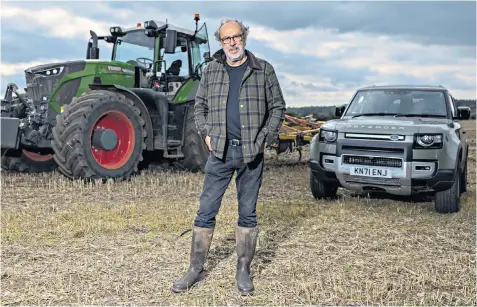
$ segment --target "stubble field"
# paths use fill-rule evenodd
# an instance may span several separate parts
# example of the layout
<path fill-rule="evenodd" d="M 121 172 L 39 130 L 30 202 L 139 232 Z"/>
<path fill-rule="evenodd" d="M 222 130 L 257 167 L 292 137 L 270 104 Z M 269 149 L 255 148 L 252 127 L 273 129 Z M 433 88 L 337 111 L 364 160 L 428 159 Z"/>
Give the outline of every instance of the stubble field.
<path fill-rule="evenodd" d="M 256 289 L 254 297 L 240 297 L 235 286 L 235 252 L 234 229 L 237 218 L 235 185 L 233 180 L 223 200 L 207 265 L 208 275 L 197 287 L 184 294 L 173 294 L 170 290 L 171 284 L 187 270 L 191 237 L 190 228 L 197 209 L 203 175 L 183 173 L 166 167 L 157 166 L 128 182 L 99 184 L 85 184 L 70 181 L 57 173 L 31 176 L 2 173 L 1 302 L 5 305 L 287 305 L 295 304 L 352 305 L 372 304 L 393 305 L 476 305 L 475 244 L 476 232 L 475 121 L 466 121 L 468 137 L 473 139 L 469 156 L 469 191 L 462 196 L 462 209 L 458 214 L 444 215 L 435 213 L 432 199 L 382 199 L 356 195 L 340 189 L 338 199 L 334 201 L 317 201 L 312 198 L 308 182 L 307 153 L 305 149 L 303 163 L 297 164 L 297 154 L 281 155 L 275 162 L 275 154 L 267 153 L 267 166 L 257 209 L 261 230 L 252 272 Z"/>

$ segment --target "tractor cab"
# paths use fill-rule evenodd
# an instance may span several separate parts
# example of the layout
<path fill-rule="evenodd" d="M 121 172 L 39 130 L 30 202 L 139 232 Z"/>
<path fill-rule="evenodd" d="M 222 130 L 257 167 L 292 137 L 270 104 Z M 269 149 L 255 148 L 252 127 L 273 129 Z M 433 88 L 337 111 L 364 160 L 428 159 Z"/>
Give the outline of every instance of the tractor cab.
<path fill-rule="evenodd" d="M 155 38 L 155 55 L 154 59 L 152 83 L 154 89 L 165 93 L 172 98 L 182 86 L 190 79 L 199 79 L 202 66 L 210 59 L 210 49 L 206 24 L 204 23 L 199 30 L 197 24 L 199 17 L 197 13 L 195 17 L 196 25 L 195 31 L 174 26 L 160 21 L 151 20 L 144 23 L 146 30 L 144 33 L 146 37 L 151 37 Z"/>
<path fill-rule="evenodd" d="M 138 26 L 126 29 L 117 26 L 109 28 L 111 35 L 105 36 L 97 36 L 92 30 L 90 40 L 88 44 L 87 59 L 99 59 L 98 40 L 108 43 L 107 48 L 111 49 L 111 61 L 131 65 L 130 70 L 134 72 L 136 78 L 134 88 L 147 88 L 164 93 L 169 97 L 173 97 L 181 86 L 188 80 L 195 77 L 200 78 L 201 67 L 210 59 L 210 49 L 206 24 L 199 29 L 197 23 L 200 16 L 195 15 L 196 27 L 195 31 L 178 27 L 164 22 L 152 20 L 136 24 Z"/>

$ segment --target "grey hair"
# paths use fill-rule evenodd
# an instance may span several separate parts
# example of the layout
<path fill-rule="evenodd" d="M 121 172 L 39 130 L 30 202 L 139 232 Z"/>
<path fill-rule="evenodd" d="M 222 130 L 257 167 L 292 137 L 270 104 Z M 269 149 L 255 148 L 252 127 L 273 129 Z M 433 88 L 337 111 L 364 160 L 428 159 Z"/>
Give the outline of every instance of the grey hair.
<path fill-rule="evenodd" d="M 239 24 L 240 26 L 243 37 L 243 39 L 244 43 L 245 43 L 249 33 L 249 27 L 244 25 L 242 22 L 235 19 L 222 19 L 220 23 L 220 25 L 217 29 L 214 34 L 216 40 L 220 42 L 220 30 L 223 25 L 230 22 L 235 22 Z"/>

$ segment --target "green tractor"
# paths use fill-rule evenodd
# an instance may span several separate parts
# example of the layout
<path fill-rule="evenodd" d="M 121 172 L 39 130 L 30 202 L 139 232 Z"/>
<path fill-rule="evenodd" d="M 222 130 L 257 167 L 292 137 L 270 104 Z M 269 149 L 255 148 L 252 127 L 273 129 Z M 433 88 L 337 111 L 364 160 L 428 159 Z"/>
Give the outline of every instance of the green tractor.
<path fill-rule="evenodd" d="M 183 29 L 170 24 L 152 20 L 128 29 L 117 27 L 110 28 L 110 35 L 98 36 L 92 30 L 87 49 L 86 60 L 49 64 L 29 68 L 25 71 L 27 87 L 26 94 L 19 93 L 17 85 L 9 84 L 2 105 L 1 131 L 2 168 L 25 172 L 48 171 L 57 168 L 70 179 L 103 180 L 109 179 L 124 180 L 137 173 L 140 164 L 146 155 L 168 159 L 183 169 L 194 172 L 203 170 L 209 153 L 203 140 L 197 132 L 194 117 L 195 94 L 199 84 L 202 68 L 210 59 L 210 49 L 206 24 L 198 29 L 199 14 L 195 14 L 195 30 Z M 100 60 L 98 42 L 105 42 L 111 53 L 111 60 Z"/>

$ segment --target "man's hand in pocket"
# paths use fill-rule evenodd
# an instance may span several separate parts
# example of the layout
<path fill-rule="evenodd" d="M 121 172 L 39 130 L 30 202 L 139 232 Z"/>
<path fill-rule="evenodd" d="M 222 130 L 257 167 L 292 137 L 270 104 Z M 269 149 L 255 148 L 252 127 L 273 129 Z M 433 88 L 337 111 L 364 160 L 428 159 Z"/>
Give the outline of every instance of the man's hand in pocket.
<path fill-rule="evenodd" d="M 210 153 L 212 150 L 210 142 L 210 136 L 207 135 L 205 138 L 205 142 Z"/>

